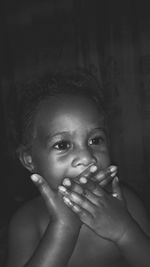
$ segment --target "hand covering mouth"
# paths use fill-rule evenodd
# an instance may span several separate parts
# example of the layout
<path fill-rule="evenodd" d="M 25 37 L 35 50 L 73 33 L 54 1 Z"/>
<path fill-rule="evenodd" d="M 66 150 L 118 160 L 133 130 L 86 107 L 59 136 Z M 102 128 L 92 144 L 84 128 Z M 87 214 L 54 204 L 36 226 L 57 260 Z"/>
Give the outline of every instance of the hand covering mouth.
<path fill-rule="evenodd" d="M 98 168 L 93 162 L 92 164 L 91 164 L 86 168 L 78 175 L 73 179 L 74 181 L 78 182 L 82 180 L 83 180 L 83 184 L 85 180 L 85 184 L 87 180 L 90 179 L 91 175 L 91 174 L 96 172 Z"/>

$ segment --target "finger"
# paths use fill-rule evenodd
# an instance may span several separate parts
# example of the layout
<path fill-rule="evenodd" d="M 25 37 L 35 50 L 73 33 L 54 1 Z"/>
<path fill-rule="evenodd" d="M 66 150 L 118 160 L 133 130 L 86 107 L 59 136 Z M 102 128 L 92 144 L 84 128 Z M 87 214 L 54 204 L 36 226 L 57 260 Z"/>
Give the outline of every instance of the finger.
<path fill-rule="evenodd" d="M 74 179 L 75 182 L 82 184 L 86 184 L 91 175 L 97 171 L 98 167 L 94 164 L 93 163 L 91 164 L 81 173 L 76 177 Z"/>
<path fill-rule="evenodd" d="M 74 181 L 76 185 L 77 184 L 85 184 L 87 183 L 89 178 L 91 174 L 97 171 L 98 167 L 94 164 L 93 163 L 91 164 L 81 173 L 73 179 L 72 180 L 68 178 L 64 178 L 63 183 L 62 181 L 63 186 L 64 186 L 68 188 L 70 188 L 72 185 Z"/>
<path fill-rule="evenodd" d="M 68 178 L 64 178 L 62 182 L 62 185 L 68 188 L 72 187 L 74 183 L 74 185 L 75 185 L 79 184 L 80 186 L 80 184 L 83 185 L 87 183 L 90 177 L 90 175 L 97 171 L 98 167 L 94 164 L 93 163 L 91 164 L 79 175 L 72 179 Z M 77 186 L 76 187 L 77 189 Z"/>
<path fill-rule="evenodd" d="M 87 184 L 82 186 L 85 190 L 85 188 L 88 190 L 92 192 L 93 192 L 98 185 L 98 184 L 92 181 L 93 180 L 88 180 Z"/>
<path fill-rule="evenodd" d="M 83 187 L 85 188 L 91 192 L 95 195 L 99 197 L 102 197 L 104 195 L 104 191 L 101 186 L 97 183 L 92 181 L 88 181 L 87 185 Z"/>
<path fill-rule="evenodd" d="M 80 213 L 81 212 L 81 208 L 79 207 L 80 206 L 74 203 L 68 198 L 65 196 L 63 198 L 65 204 L 70 208 L 76 213 Z"/>
<path fill-rule="evenodd" d="M 58 192 L 62 195 L 64 196 L 68 196 L 69 197 L 72 192 L 73 194 L 73 192 L 79 194 L 77 195 L 82 195 L 84 190 L 85 189 L 81 188 L 81 191 L 78 193 L 79 189 L 78 191 L 73 191 L 71 187 L 71 189 L 67 189 L 67 188 L 61 185 L 59 186 L 58 187 Z"/>
<path fill-rule="evenodd" d="M 74 183 L 77 184 L 86 184 L 88 181 L 86 177 L 82 176 L 80 178 L 78 177 L 77 179 L 77 177 L 71 180 L 70 178 L 64 178 L 64 180 L 62 182 L 63 185 L 68 188 L 72 187 Z"/>
<path fill-rule="evenodd" d="M 72 184 L 70 179 L 68 178 L 64 178 L 64 181 L 63 179 L 62 184 L 68 188 L 71 187 Z"/>
<path fill-rule="evenodd" d="M 124 201 L 123 193 L 119 185 L 119 180 L 117 176 L 116 175 L 112 182 L 112 196 L 117 198 L 122 201 Z"/>
<path fill-rule="evenodd" d="M 38 174 L 32 174 L 31 177 L 31 179 L 33 182 L 37 187 L 45 201 L 47 205 L 48 206 L 52 206 L 54 203 L 54 197 L 55 195 L 51 188 L 49 186 L 47 182 L 43 177 Z"/>
<path fill-rule="evenodd" d="M 107 176 L 105 179 L 100 182 L 99 183 L 99 184 L 101 187 L 105 187 L 107 185 L 111 182 L 112 182 L 113 179 L 114 178 L 108 175 Z"/>
<path fill-rule="evenodd" d="M 66 197 L 64 195 L 63 199 L 65 204 L 70 208 L 71 208 L 72 211 L 77 214 L 82 222 L 85 223 L 88 221 L 93 219 L 92 213 L 91 215 L 87 210 L 86 210 L 82 208 L 78 205 L 76 204 L 72 201 Z"/>
<path fill-rule="evenodd" d="M 102 181 L 106 181 L 104 183 L 104 185 L 106 184 L 116 175 L 117 171 L 117 166 L 113 165 L 110 165 L 109 167 L 104 170 L 101 170 L 92 177 L 92 180 L 103 184 Z"/>
<path fill-rule="evenodd" d="M 81 188 L 82 191 L 82 195 L 80 192 L 81 197 L 83 197 L 84 197 L 89 200 L 89 201 L 95 205 L 98 205 L 99 204 L 98 197 L 97 195 L 85 188 Z M 59 186 L 58 189 L 60 193 L 64 196 L 69 197 L 72 192 L 73 194 L 73 191 L 66 190 L 68 189 L 63 186 Z M 80 202 L 84 200 L 81 198 L 80 201 Z M 74 190 L 74 193 L 78 193 L 77 191 L 75 192 Z M 78 203 L 79 205 L 79 202 Z"/>
<path fill-rule="evenodd" d="M 61 193 L 65 195 L 66 194 L 70 191 L 71 192 L 75 192 L 81 195 L 84 195 L 87 189 L 87 192 L 90 191 L 90 193 L 93 194 L 93 198 L 95 194 L 95 196 L 103 196 L 103 192 L 100 188 L 99 184 L 90 180 L 88 180 L 87 184 L 82 185 L 78 183 L 73 180 L 68 179 L 70 178 L 65 178 L 62 183 L 62 186 L 59 186 L 58 189 Z M 91 202 L 94 202 L 95 204 L 95 199 Z M 65 190 L 68 189 L 69 191 Z M 91 198 L 92 198 L 92 194 L 91 196 Z"/>
<path fill-rule="evenodd" d="M 83 196 L 78 194 L 79 193 L 72 192 L 68 192 L 70 193 L 66 196 L 64 197 L 67 198 L 76 205 L 77 205 L 81 208 L 88 211 L 89 213 L 94 214 L 94 212 L 95 208 L 93 203 L 88 200 L 88 199 Z"/>
<path fill-rule="evenodd" d="M 95 183 L 90 180 L 88 180 L 87 184 L 82 184 L 82 185 L 78 183 L 74 180 L 70 180 L 69 178 L 65 178 L 62 183 L 62 186 L 59 186 L 58 189 L 59 190 L 63 193 L 64 193 L 68 192 L 65 190 L 67 189 L 71 192 L 75 192 L 82 195 L 83 193 L 84 195 L 85 188 L 96 194 L 96 187 L 98 187 L 98 184 Z"/>
<path fill-rule="evenodd" d="M 72 180 L 68 179 L 70 178 L 65 178 L 62 183 L 62 187 L 63 186 L 68 189 L 70 190 L 78 193 L 81 194 L 83 193 L 83 189 L 80 185 L 80 184 L 77 183 Z"/>
<path fill-rule="evenodd" d="M 97 206 L 99 206 L 99 197 L 103 195 L 101 195 L 99 194 L 99 190 L 97 193 L 96 188 L 94 191 L 96 191 L 95 193 L 90 191 L 86 189 L 84 189 L 83 194 L 85 198 L 86 196 L 86 200 L 87 199 L 93 204 Z"/>
<path fill-rule="evenodd" d="M 94 194 L 99 197 L 103 198 L 106 193 L 104 189 L 103 190 L 103 186 L 102 188 L 99 184 L 97 186 L 93 191 Z"/>

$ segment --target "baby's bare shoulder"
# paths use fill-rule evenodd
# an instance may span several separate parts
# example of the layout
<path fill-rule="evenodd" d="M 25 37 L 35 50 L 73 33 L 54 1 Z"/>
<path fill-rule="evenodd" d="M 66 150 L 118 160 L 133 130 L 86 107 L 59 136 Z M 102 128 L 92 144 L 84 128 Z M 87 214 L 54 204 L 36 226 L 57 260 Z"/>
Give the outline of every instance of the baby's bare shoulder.
<path fill-rule="evenodd" d="M 14 230 L 16 227 L 18 232 L 19 230 L 27 232 L 27 231 L 35 233 L 35 232 L 40 233 L 40 229 L 47 217 L 47 210 L 44 202 L 42 198 L 41 197 L 37 197 L 37 198 L 31 200 L 27 202 L 19 208 L 13 216 L 10 222 L 10 228 L 13 228 Z"/>
<path fill-rule="evenodd" d="M 23 225 L 27 223 L 28 224 L 36 222 L 36 218 L 38 215 L 39 209 L 37 208 L 41 206 L 41 202 L 39 198 L 35 198 L 23 204 L 13 215 L 10 222 L 11 226 L 13 223 L 13 225 L 17 224 L 19 225 Z"/>
<path fill-rule="evenodd" d="M 30 258 L 37 245 L 38 244 L 41 237 L 41 225 L 42 223 L 40 217 L 40 212 L 44 212 L 44 204 L 40 197 L 35 199 L 31 201 L 30 201 L 24 205 L 20 208 L 18 210 L 13 216 L 10 222 L 9 228 L 8 239 L 8 262 L 7 266 L 23 266 L 26 261 Z"/>
<path fill-rule="evenodd" d="M 18 236 L 22 233 L 22 236 L 27 236 L 29 232 L 30 235 L 35 234 L 38 228 L 38 223 L 37 219 L 38 213 L 38 208 L 37 210 L 39 200 L 37 199 L 33 199 L 35 200 L 31 200 L 18 209 L 12 217 L 10 221 L 9 228 L 10 237 L 11 235 L 13 238 L 13 235 Z"/>

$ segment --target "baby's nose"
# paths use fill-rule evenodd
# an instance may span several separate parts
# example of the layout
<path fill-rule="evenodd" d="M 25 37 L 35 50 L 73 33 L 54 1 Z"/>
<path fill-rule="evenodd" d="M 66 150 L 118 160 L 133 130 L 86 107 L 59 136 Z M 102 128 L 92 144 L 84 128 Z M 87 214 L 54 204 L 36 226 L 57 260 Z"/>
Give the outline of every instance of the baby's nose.
<path fill-rule="evenodd" d="M 72 166 L 75 167 L 83 165 L 83 166 L 87 166 L 93 163 L 96 163 L 96 159 L 92 152 L 89 150 L 91 149 L 85 148 L 81 150 L 80 150 L 76 153 L 74 158 L 72 162 Z"/>

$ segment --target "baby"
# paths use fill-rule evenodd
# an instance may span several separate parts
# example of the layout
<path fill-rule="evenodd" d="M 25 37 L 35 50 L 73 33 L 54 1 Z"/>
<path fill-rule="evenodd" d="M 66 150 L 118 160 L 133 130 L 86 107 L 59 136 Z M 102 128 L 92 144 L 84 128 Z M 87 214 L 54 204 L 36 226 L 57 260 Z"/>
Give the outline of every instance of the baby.
<path fill-rule="evenodd" d="M 97 267 L 150 266 L 150 225 L 143 206 L 138 197 L 128 188 L 120 184 L 117 177 L 117 167 L 113 165 L 110 158 L 107 121 L 104 102 L 96 78 L 86 71 L 74 71 L 66 73 L 43 76 L 19 86 L 21 94 L 14 122 L 14 133 L 17 155 L 20 161 L 29 172 L 32 180 L 39 190 L 40 195 L 27 203 L 17 211 L 10 222 L 7 267 L 79 267 L 83 266 L 90 267 Z"/>

